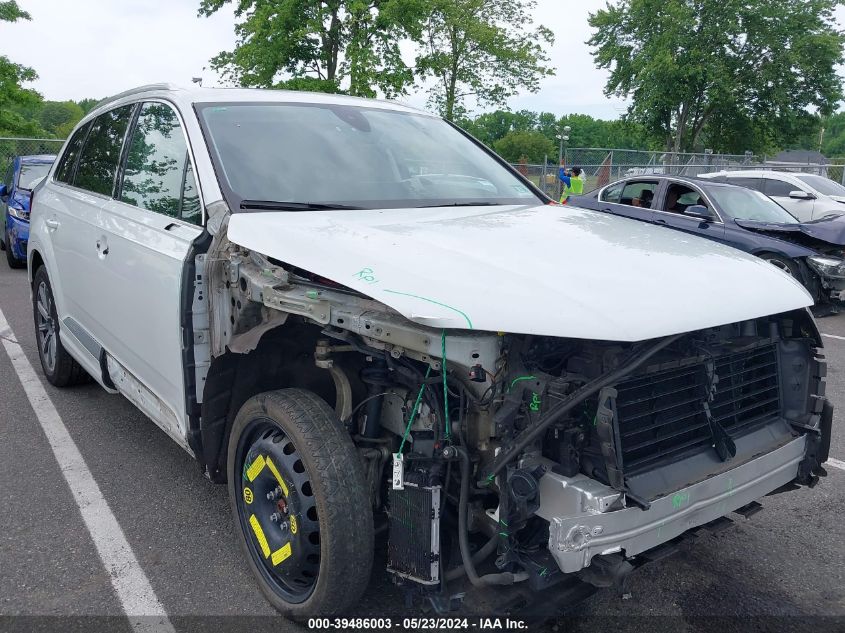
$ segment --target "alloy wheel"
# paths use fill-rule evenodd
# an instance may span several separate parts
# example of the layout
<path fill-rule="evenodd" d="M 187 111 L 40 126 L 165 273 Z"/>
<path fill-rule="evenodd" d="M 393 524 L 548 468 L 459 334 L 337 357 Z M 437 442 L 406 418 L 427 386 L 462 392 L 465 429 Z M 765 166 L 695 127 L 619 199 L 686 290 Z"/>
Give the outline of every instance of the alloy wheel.
<path fill-rule="evenodd" d="M 44 281 L 38 285 L 37 296 L 37 328 L 39 347 L 46 369 L 51 372 L 55 370 L 57 353 L 57 334 L 55 322 L 53 316 L 53 307 L 52 296 Z"/>

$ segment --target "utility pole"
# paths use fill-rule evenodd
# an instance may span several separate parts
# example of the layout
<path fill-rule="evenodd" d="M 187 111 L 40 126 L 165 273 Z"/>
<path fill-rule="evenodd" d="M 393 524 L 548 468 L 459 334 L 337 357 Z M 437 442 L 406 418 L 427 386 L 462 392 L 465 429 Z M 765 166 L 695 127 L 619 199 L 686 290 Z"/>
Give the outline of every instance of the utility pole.
<path fill-rule="evenodd" d="M 565 153 L 566 145 L 570 139 L 571 127 L 567 125 L 561 129 L 560 133 L 555 136 L 560 141 L 559 150 L 559 155 L 558 168 L 563 165 Z M 558 178 L 558 193 L 557 197 L 559 200 L 562 195 L 562 183 Z"/>

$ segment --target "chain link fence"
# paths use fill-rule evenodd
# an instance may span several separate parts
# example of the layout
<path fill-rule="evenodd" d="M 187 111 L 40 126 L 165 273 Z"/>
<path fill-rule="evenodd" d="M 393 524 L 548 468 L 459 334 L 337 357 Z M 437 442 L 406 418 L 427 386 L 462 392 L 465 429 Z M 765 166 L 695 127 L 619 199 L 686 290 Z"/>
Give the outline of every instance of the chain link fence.
<path fill-rule="evenodd" d="M 569 166 L 580 166 L 584 173 L 586 192 L 623 178 L 644 175 L 672 175 L 693 177 L 700 174 L 726 170 L 754 170 L 761 169 L 810 173 L 827 177 L 845 185 L 845 164 L 779 162 L 749 153 L 742 155 L 730 155 L 706 153 L 679 153 L 613 149 L 607 148 L 567 148 L 565 152 L 565 164 Z M 520 163 L 512 165 L 555 200 L 562 193 L 555 156 L 545 166 Z"/>
<path fill-rule="evenodd" d="M 4 173 L 11 161 L 16 156 L 43 155 L 43 154 L 54 155 L 58 153 L 64 143 L 64 139 L 48 139 L 18 138 L 0 137 L 0 167 Z"/>

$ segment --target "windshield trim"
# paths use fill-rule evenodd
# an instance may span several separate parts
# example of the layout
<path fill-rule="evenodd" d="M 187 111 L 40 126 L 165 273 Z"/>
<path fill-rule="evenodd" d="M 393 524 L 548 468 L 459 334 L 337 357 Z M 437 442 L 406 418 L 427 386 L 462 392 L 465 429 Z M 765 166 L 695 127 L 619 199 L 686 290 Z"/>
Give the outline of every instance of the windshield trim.
<path fill-rule="evenodd" d="M 203 112 L 207 109 L 220 107 L 275 106 L 327 107 L 333 105 L 320 102 L 300 101 L 234 101 L 194 102 L 193 107 L 213 169 L 217 183 L 231 213 L 256 213 L 255 209 L 241 208 L 242 203 L 250 198 L 243 198 L 230 187 Z M 545 205 L 554 201 L 530 180 L 487 146 L 454 123 L 433 114 L 422 111 L 416 112 L 409 112 L 380 107 L 376 105 L 357 105 L 337 104 L 364 110 L 395 113 L 406 116 L 416 116 L 441 121 L 450 126 L 484 152 L 525 186 L 538 199 L 534 202 L 527 198 L 500 199 L 503 205 Z M 392 201 L 379 201 L 378 205 L 364 208 L 379 209 L 404 208 L 412 209 L 420 207 L 414 205 L 398 204 L 391 206 L 384 203 Z M 348 201 L 337 201 L 338 205 L 350 205 Z M 365 207 L 359 200 L 354 206 Z M 452 199 L 450 203 L 441 206 L 455 206 Z M 370 100 L 362 100 L 366 104 Z"/>

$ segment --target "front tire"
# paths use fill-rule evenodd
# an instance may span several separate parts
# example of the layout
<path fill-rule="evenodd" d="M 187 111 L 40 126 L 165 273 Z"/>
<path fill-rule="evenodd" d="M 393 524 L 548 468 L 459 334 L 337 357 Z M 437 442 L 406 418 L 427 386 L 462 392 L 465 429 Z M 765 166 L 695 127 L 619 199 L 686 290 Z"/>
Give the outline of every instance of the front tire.
<path fill-rule="evenodd" d="M 48 381 L 56 387 L 65 387 L 84 383 L 88 381 L 88 374 L 67 351 L 62 344 L 58 317 L 49 278 L 45 267 L 41 266 L 35 273 L 33 284 L 33 311 L 36 333 L 36 338 L 42 369 Z"/>
<path fill-rule="evenodd" d="M 799 268 L 795 261 L 789 258 L 770 253 L 767 253 L 760 256 L 761 258 L 794 278 L 798 281 L 803 283 L 802 280 Z"/>
<path fill-rule="evenodd" d="M 243 551 L 262 592 L 270 603 L 283 614 L 292 618 L 327 617 L 342 613 L 361 597 L 369 581 L 373 557 L 373 518 L 361 461 L 350 437 L 329 405 L 313 393 L 299 389 L 285 389 L 259 394 L 247 400 L 238 413 L 229 438 L 227 468 L 230 504 Z"/>
<path fill-rule="evenodd" d="M 12 248 L 10 237 L 7 231 L 5 241 L 5 249 L 7 262 L 10 268 L 16 269 L 26 268 L 26 262 L 15 257 Z"/>

